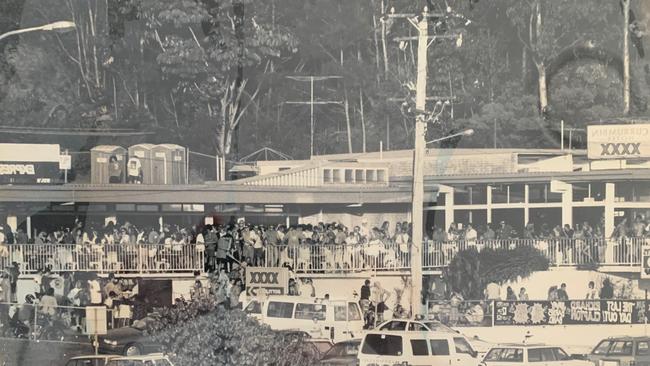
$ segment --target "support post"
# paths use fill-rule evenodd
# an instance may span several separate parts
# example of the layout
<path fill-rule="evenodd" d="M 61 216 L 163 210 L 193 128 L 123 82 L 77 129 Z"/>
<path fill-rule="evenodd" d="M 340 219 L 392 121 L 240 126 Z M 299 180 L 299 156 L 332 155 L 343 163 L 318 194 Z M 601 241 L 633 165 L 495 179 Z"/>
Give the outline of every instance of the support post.
<path fill-rule="evenodd" d="M 410 252 L 412 285 L 411 298 L 411 314 L 416 315 L 420 312 L 423 276 L 421 251 L 423 243 L 423 227 L 424 163 L 426 122 L 424 114 L 419 112 L 416 118 L 414 138 L 413 169 L 412 210 L 412 243 Z M 428 12 L 425 8 L 422 18 L 418 21 L 418 51 L 416 97 L 416 110 L 424 111 L 426 106 L 427 62 L 428 34 Z"/>
<path fill-rule="evenodd" d="M 624 20 L 623 29 L 623 99 L 624 109 L 623 111 L 624 115 L 628 115 L 630 111 L 630 66 L 629 43 L 629 24 L 630 0 L 622 0 Z"/>

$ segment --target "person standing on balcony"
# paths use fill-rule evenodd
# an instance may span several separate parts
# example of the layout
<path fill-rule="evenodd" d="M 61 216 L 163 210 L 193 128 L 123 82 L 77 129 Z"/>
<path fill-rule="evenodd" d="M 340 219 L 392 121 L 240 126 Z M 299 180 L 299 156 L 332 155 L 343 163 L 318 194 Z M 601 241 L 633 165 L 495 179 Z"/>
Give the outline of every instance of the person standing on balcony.
<path fill-rule="evenodd" d="M 533 240 L 537 239 L 537 234 L 536 236 L 535 231 L 534 224 L 531 222 L 529 222 L 526 226 L 523 233 L 523 239 L 529 240 Z"/>
<path fill-rule="evenodd" d="M 516 295 L 513 289 L 509 286 L 507 287 L 506 300 L 507 301 L 516 301 L 518 300 Z"/>
<path fill-rule="evenodd" d="M 476 245 L 476 241 L 478 237 L 478 233 L 477 232 L 474 228 L 471 223 L 468 223 L 465 232 L 465 239 L 467 243 L 468 246 L 472 246 L 475 247 Z"/>
<path fill-rule="evenodd" d="M 116 156 L 114 155 L 109 158 L 109 165 L 108 169 L 109 177 L 109 183 L 122 183 L 122 174 L 123 176 L 122 168 Z"/>
<path fill-rule="evenodd" d="M 594 300 L 598 299 L 598 294 L 595 288 L 595 284 L 594 281 L 590 281 L 588 284 L 588 288 L 587 293 L 585 297 L 588 300 Z"/>
<path fill-rule="evenodd" d="M 519 296 L 519 300 L 522 301 L 527 301 L 529 300 L 529 296 L 527 293 L 525 288 L 523 287 L 520 288 Z"/>
<path fill-rule="evenodd" d="M 569 300 L 569 296 L 566 289 L 567 287 L 565 283 L 562 283 L 560 287 L 557 291 L 557 297 L 559 301 L 567 301 Z"/>
<path fill-rule="evenodd" d="M 215 252 L 218 270 L 224 269 L 229 272 L 230 270 L 230 266 L 227 257 L 231 250 L 233 239 L 231 235 L 226 231 L 224 227 L 220 227 L 219 237 L 217 241 L 216 254 Z"/>

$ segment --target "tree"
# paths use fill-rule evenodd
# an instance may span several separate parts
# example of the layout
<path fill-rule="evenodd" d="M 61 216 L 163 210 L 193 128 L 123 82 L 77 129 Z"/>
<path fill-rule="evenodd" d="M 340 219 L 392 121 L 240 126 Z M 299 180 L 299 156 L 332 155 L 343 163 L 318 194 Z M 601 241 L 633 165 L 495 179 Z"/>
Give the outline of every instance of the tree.
<path fill-rule="evenodd" d="M 483 291 L 487 284 L 492 282 L 500 284 L 529 276 L 534 272 L 547 270 L 549 265 L 548 257 L 533 247 L 524 246 L 513 249 L 484 249 L 480 253 L 474 249 L 460 251 L 452 260 L 445 272 L 444 276 L 447 280 L 448 288 L 459 293 L 466 299 L 480 299 L 484 298 Z"/>
<path fill-rule="evenodd" d="M 203 127 L 213 134 L 214 147 L 225 160 L 231 152 L 234 131 L 237 130 L 246 110 L 254 103 L 260 86 L 253 92 L 247 91 L 248 80 L 237 80 L 239 68 L 256 68 L 270 60 L 278 59 L 285 53 L 292 53 L 296 46 L 296 41 L 287 29 L 271 22 L 269 4 L 250 0 L 234 2 L 227 0 L 195 1 L 154 0 L 142 0 L 141 7 L 142 16 L 146 20 L 148 39 L 158 46 L 156 59 L 166 80 L 171 82 L 170 98 L 182 101 L 186 107 L 190 105 L 195 108 L 185 108 L 181 113 L 185 119 L 205 120 L 209 124 Z M 238 23 L 242 13 L 236 10 L 240 6 L 246 6 L 246 17 L 242 25 Z M 180 112 L 175 108 L 174 116 Z M 246 34 L 242 39 L 240 32 Z"/>
<path fill-rule="evenodd" d="M 188 303 L 180 303 L 174 307 L 159 309 L 156 321 L 147 323 L 149 327 L 148 332 L 155 341 L 161 344 L 167 353 L 172 354 L 174 364 L 180 366 L 196 366 L 241 365 L 245 366 L 270 365 L 284 366 L 295 365 L 317 365 L 316 355 L 302 336 L 293 333 L 277 332 L 249 317 L 242 310 L 228 310 L 218 304 L 214 295 L 206 293 L 197 297 Z"/>

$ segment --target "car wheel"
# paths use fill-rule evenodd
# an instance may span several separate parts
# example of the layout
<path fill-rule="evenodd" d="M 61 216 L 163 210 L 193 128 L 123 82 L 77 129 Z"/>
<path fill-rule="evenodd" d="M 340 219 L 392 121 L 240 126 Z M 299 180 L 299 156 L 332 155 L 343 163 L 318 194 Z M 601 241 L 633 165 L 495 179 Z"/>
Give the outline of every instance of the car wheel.
<path fill-rule="evenodd" d="M 124 356 L 134 356 L 141 355 L 142 353 L 142 349 L 140 345 L 134 343 L 126 345 L 123 352 Z"/>

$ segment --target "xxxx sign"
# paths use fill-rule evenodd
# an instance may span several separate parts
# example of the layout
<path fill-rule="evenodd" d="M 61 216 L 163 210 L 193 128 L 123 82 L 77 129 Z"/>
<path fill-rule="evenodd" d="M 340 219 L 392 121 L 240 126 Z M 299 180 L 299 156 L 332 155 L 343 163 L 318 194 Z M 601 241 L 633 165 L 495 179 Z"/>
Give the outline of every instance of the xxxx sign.
<path fill-rule="evenodd" d="M 587 132 L 588 142 L 588 159 L 620 159 L 643 158 L 650 157 L 650 124 L 626 124 L 624 125 L 606 125 L 588 126 Z"/>
<path fill-rule="evenodd" d="M 284 295 L 288 293 L 288 287 L 289 273 L 287 268 L 265 267 L 257 267 L 253 268 L 249 267 L 246 270 L 246 295 L 249 297 L 259 296 L 262 292 L 268 295 Z"/>

